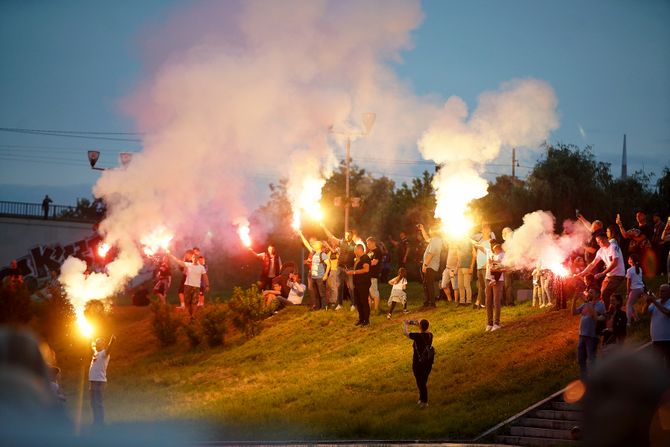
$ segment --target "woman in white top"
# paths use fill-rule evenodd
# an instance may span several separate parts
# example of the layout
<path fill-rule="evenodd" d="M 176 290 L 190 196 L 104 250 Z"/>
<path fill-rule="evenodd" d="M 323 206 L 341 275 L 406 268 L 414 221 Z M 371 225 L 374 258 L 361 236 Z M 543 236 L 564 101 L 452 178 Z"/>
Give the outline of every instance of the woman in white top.
<path fill-rule="evenodd" d="M 392 286 L 392 288 L 390 296 L 388 300 L 388 304 L 390 307 L 389 312 L 386 319 L 390 319 L 396 303 L 401 303 L 403 306 L 403 312 L 408 314 L 407 305 L 407 298 L 405 290 L 407 285 L 406 272 L 405 268 L 401 267 L 398 271 L 398 275 L 387 282 Z"/>
<path fill-rule="evenodd" d="M 626 310 L 629 326 L 635 321 L 640 320 L 634 306 L 636 301 L 644 292 L 644 284 L 638 254 L 631 254 L 628 259 L 629 268 L 626 273 L 627 283 L 627 297 L 628 295 Z"/>

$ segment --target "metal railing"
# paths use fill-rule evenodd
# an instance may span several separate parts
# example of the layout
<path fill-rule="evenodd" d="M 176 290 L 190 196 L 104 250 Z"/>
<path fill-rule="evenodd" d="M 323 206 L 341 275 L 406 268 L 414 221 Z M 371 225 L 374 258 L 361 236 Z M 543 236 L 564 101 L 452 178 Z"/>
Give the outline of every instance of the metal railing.
<path fill-rule="evenodd" d="M 16 202 L 8 201 L 0 201 L 0 217 L 12 217 L 45 218 L 45 212 L 41 203 Z M 47 219 L 70 220 L 79 220 L 88 221 L 92 219 L 82 216 L 78 216 L 77 207 L 64 205 L 56 205 L 50 204 L 48 208 Z"/>

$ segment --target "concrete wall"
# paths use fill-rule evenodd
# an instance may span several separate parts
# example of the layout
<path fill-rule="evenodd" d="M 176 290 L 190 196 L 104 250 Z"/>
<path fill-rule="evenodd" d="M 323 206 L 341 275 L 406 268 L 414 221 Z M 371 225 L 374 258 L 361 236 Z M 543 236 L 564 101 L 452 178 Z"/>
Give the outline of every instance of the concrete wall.
<path fill-rule="evenodd" d="M 51 269 L 57 270 L 62 263 L 70 254 L 85 259 L 91 259 L 99 241 L 99 237 L 93 229 L 93 223 L 86 223 L 24 218 L 0 217 L 0 278 L 4 276 L 4 270 L 8 267 L 11 260 L 16 259 L 23 276 L 32 277 L 39 281 L 47 278 Z"/>

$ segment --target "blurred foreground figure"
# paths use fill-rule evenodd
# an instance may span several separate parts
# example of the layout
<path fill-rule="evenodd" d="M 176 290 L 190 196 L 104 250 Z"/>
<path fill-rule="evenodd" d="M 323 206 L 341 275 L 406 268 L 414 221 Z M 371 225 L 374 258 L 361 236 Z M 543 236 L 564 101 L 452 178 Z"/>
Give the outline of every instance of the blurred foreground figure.
<path fill-rule="evenodd" d="M 58 399 L 51 386 L 50 370 L 42 354 L 38 341 L 29 331 L 0 327 L 0 445 L 7 446 L 54 445 L 63 445 L 72 436 L 72 428 Z"/>
<path fill-rule="evenodd" d="M 670 445 L 670 377 L 657 358 L 647 352 L 633 354 L 624 353 L 602 360 L 594 369 L 587 383 L 584 401 L 584 431 L 583 445 L 591 447 L 617 446 L 626 447 L 647 446 L 658 447 Z"/>

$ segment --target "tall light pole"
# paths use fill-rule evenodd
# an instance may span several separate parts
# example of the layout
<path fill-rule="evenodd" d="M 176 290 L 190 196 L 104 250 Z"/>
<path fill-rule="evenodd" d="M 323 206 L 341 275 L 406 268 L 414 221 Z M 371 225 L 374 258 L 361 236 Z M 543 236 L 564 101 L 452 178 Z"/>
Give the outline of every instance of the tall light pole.
<path fill-rule="evenodd" d="M 376 114 L 372 112 L 367 112 L 362 114 L 362 118 L 363 132 L 339 132 L 331 130 L 331 133 L 346 136 L 346 147 L 345 170 L 345 200 L 344 207 L 345 211 L 344 226 L 344 231 L 345 233 L 349 231 L 349 210 L 351 205 L 350 194 L 350 159 L 351 141 L 352 137 L 365 136 L 369 135 L 374 125 L 376 118 Z"/>

